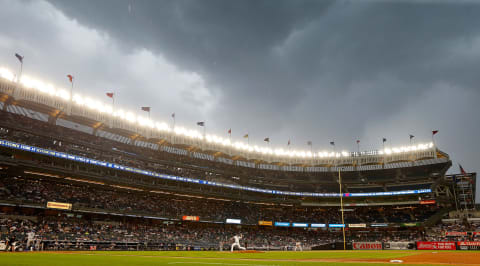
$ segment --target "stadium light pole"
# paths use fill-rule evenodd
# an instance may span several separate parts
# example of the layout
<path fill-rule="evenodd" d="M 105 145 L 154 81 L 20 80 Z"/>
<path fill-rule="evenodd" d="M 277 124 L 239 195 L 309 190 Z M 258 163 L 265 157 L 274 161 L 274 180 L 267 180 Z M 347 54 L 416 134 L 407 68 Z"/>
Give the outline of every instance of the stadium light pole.
<path fill-rule="evenodd" d="M 339 186 L 340 190 L 341 210 L 342 224 L 343 238 L 343 242 L 344 250 L 346 250 L 346 244 L 345 229 L 344 216 L 343 199 L 342 187 L 341 176 L 341 170 L 342 169 L 338 168 Z"/>

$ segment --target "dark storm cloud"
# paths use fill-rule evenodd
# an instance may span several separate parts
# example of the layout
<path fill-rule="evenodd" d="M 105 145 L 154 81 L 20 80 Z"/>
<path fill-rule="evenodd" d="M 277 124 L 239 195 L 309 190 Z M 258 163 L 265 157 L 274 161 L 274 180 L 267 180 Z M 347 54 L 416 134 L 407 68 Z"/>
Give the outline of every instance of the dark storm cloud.
<path fill-rule="evenodd" d="M 478 32 L 480 21 L 476 17 L 480 9 L 478 5 L 416 4 L 410 2 L 395 4 L 372 2 L 363 3 L 310 1 L 98 1 L 94 3 L 87 1 L 52 1 L 55 5 L 60 7 L 70 16 L 79 19 L 81 23 L 105 30 L 117 37 L 130 47 L 144 47 L 164 54 L 181 67 L 199 72 L 206 76 L 209 82 L 226 94 L 224 106 L 240 108 L 246 102 L 254 101 L 270 114 L 278 112 L 280 106 L 287 113 L 304 98 L 309 96 L 305 91 L 315 91 L 324 98 L 341 96 L 348 92 L 350 86 L 356 82 L 376 80 L 381 75 L 391 76 L 407 83 L 404 89 L 385 89 L 392 98 L 399 100 L 419 95 L 426 85 L 442 79 L 448 79 L 469 87 L 478 82 L 475 74 L 464 78 L 464 70 L 476 66 L 477 62 L 462 62 L 462 66 L 455 66 L 449 50 L 457 41 L 468 42 Z M 391 101 L 380 96 L 379 109 L 395 111 L 395 105 L 402 101 Z"/>
<path fill-rule="evenodd" d="M 279 65 L 274 52 L 274 47 L 285 40 L 297 27 L 301 28 L 325 12 L 329 6 L 329 2 L 314 1 L 302 3 L 282 1 L 155 1 L 150 2 L 138 1 L 125 1 L 121 3 L 114 1 L 100 1 L 100 6 L 85 2 L 72 3 L 60 1 L 54 3 L 64 9 L 67 14 L 78 18 L 83 23 L 89 24 L 93 27 L 103 29 L 116 36 L 132 47 L 143 46 L 162 53 L 181 67 L 201 73 L 209 82 L 211 86 L 221 90 L 225 97 L 219 107 L 237 114 L 243 111 L 248 113 L 254 111 L 272 117 L 276 106 L 281 105 L 286 112 L 304 96 L 298 82 L 284 65 Z M 242 120 L 238 116 L 229 119 Z M 252 103 L 246 108 L 246 102 Z M 132 12 L 128 13 L 129 4 Z"/>
<path fill-rule="evenodd" d="M 197 119 L 206 119 L 210 130 L 218 134 L 231 127 L 235 135 L 240 136 L 247 131 L 259 141 L 269 135 L 275 145 L 284 145 L 290 137 L 297 148 L 305 148 L 306 140 L 313 140 L 317 148 L 328 148 L 328 142 L 334 138 L 340 147 L 351 150 L 355 148 L 355 140 L 359 137 L 363 148 L 378 148 L 381 137 L 386 137 L 396 145 L 408 144 L 408 134 L 413 133 L 419 141 L 430 141 L 429 130 L 441 129 L 436 142 L 457 161 L 462 161 L 467 169 L 477 170 L 479 165 L 477 133 L 480 129 L 480 120 L 478 116 L 480 53 L 480 5 L 474 3 L 436 2 L 328 1 L 115 1 L 60 1 L 50 1 L 67 16 L 92 29 L 108 33 L 126 54 L 141 48 L 163 56 L 180 69 L 199 73 L 205 81 L 210 94 L 218 97 L 210 111 Z M 147 72 L 161 81 L 163 72 Z M 187 103 L 175 102 L 179 114 Z M 191 102 L 204 105 L 207 100 Z M 187 122 L 194 125 L 195 117 Z M 103 68 L 93 68 L 101 73 Z M 154 90 L 142 93 L 158 93 Z"/>

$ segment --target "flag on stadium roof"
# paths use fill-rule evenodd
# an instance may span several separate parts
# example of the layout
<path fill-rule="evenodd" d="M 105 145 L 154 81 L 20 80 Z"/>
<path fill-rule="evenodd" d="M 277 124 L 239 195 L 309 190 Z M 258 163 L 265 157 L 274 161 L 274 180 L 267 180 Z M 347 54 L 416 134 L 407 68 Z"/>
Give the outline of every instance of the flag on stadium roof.
<path fill-rule="evenodd" d="M 113 92 L 110 92 L 106 93 L 106 96 L 110 98 L 113 98 L 114 97 L 114 93 Z"/>
<path fill-rule="evenodd" d="M 268 137 L 263 140 L 266 142 L 270 142 L 270 141 L 269 137 Z"/>
<path fill-rule="evenodd" d="M 382 139 L 383 143 L 384 143 L 388 140 L 385 138 Z"/>
<path fill-rule="evenodd" d="M 335 142 L 333 140 L 332 142 L 331 140 L 330 145 L 335 146 Z"/>
<path fill-rule="evenodd" d="M 410 140 L 414 138 L 415 136 L 410 134 L 409 136 Z"/>
<path fill-rule="evenodd" d="M 72 84 L 73 82 L 74 77 L 72 75 L 68 74 L 67 77 Z"/>
<path fill-rule="evenodd" d="M 205 126 L 205 122 L 201 121 L 203 122 L 197 122 L 197 125 L 200 126 Z"/>
<path fill-rule="evenodd" d="M 433 130 L 432 133 L 432 135 L 434 135 L 438 133 L 440 131 L 438 130 Z"/>
<path fill-rule="evenodd" d="M 152 107 L 141 107 L 141 110 L 146 112 L 150 112 L 151 108 Z"/>
<path fill-rule="evenodd" d="M 288 146 L 290 146 L 291 142 L 291 140 L 289 138 L 287 145 Z"/>
<path fill-rule="evenodd" d="M 356 140 L 356 143 L 359 144 L 360 142 L 360 140 Z"/>
<path fill-rule="evenodd" d="M 231 127 L 228 131 L 228 134 L 231 134 L 232 132 Z"/>
<path fill-rule="evenodd" d="M 246 134 L 242 137 L 245 138 L 249 138 L 249 134 Z"/>
<path fill-rule="evenodd" d="M 23 58 L 25 58 L 17 53 L 15 53 L 15 57 L 22 63 L 23 63 Z"/>
<path fill-rule="evenodd" d="M 307 145 L 312 146 L 312 141 L 307 141 Z"/>
<path fill-rule="evenodd" d="M 459 166 L 460 171 L 462 175 L 466 176 L 467 174 L 467 173 L 460 164 L 458 164 Z"/>

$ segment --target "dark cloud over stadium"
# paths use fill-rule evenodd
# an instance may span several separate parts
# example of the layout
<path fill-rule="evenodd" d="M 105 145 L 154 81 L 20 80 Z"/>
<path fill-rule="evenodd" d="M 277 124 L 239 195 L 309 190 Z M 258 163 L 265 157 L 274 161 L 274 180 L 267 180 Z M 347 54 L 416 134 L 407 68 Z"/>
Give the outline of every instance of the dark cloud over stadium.
<path fill-rule="evenodd" d="M 477 136 L 480 129 L 479 107 L 480 61 L 480 4 L 465 2 L 444 2 L 336 1 L 53 1 L 11 1 L 1 0 L 0 23 L 11 27 L 0 29 L 1 64 L 12 69 L 18 67 L 13 54 L 17 51 L 25 56 L 25 72 L 68 87 L 65 76 L 69 72 L 76 76 L 77 89 L 100 98 L 107 91 L 115 90 L 120 105 L 139 110 L 139 106 L 152 106 L 152 114 L 157 120 L 169 121 L 171 112 L 176 112 L 179 124 L 194 128 L 197 121 L 206 121 L 208 131 L 221 135 L 231 128 L 235 139 L 248 132 L 255 143 L 260 144 L 265 137 L 270 137 L 273 146 L 285 146 L 290 138 L 295 148 L 307 148 L 306 142 L 311 139 L 316 149 L 327 149 L 332 139 L 341 149 L 356 150 L 355 139 L 361 140 L 361 149 L 381 148 L 382 137 L 387 137 L 387 145 L 400 146 L 409 144 L 409 134 L 415 135 L 416 142 L 431 141 L 431 130 L 438 129 L 436 141 L 440 148 L 450 154 L 453 161 L 461 163 L 467 171 L 478 171 L 480 146 Z M 455 164 L 450 172 L 459 172 Z"/>

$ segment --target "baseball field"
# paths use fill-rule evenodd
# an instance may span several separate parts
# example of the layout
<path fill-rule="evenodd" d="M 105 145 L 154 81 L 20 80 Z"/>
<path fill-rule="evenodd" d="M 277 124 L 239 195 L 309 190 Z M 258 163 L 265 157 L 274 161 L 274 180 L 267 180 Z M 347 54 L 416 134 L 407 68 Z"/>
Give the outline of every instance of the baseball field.
<path fill-rule="evenodd" d="M 242 253 L 218 252 L 212 251 L 208 252 L 194 251 L 187 252 L 175 251 L 147 251 L 111 252 L 95 251 L 91 252 L 32 252 L 0 253 L 0 265 L 122 265 L 226 265 L 239 266 L 304 265 L 333 265 L 346 266 L 374 264 L 379 265 L 394 265 L 398 264 L 413 265 L 480 265 L 480 252 L 474 251 L 316 251 L 294 252 L 266 252 Z"/>

